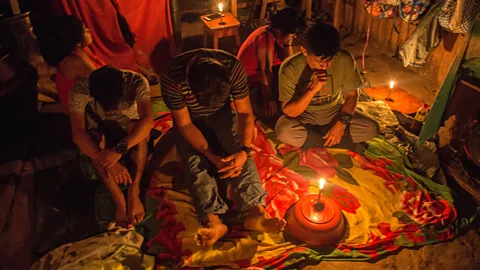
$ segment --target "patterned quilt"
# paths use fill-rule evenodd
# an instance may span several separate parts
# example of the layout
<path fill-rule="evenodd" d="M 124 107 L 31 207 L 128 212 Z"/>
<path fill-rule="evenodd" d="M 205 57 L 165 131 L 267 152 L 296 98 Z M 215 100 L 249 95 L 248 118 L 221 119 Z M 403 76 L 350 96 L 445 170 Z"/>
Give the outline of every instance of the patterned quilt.
<path fill-rule="evenodd" d="M 287 241 L 283 233 L 267 234 L 242 230 L 240 226 L 232 228 L 227 236 L 210 248 L 202 248 L 196 245 L 193 237 L 201 225 L 198 221 L 192 201 L 182 177 L 181 169 L 174 154 L 164 160 L 152 178 L 147 193 L 146 209 L 152 217 L 145 224 L 146 249 L 148 253 L 156 256 L 157 267 L 202 267 L 213 266 L 235 268 L 257 267 L 268 269 L 290 268 L 302 261 L 341 260 L 369 260 L 405 247 L 425 245 L 448 240 L 455 236 L 458 220 L 450 190 L 413 172 L 402 150 L 379 137 L 368 142 L 368 147 L 364 155 L 337 149 L 313 149 L 303 152 L 296 148 L 279 143 L 275 138 L 273 131 L 257 123 L 254 140 L 254 158 L 264 187 L 268 194 L 266 208 L 270 215 L 283 217 L 288 208 L 305 194 L 318 192 L 318 180 L 321 176 L 327 180 L 323 193 L 338 203 L 348 224 L 348 233 L 339 245 L 330 249 L 314 249 Z M 171 125 L 171 116 L 167 115 L 156 126 L 166 132 Z"/>

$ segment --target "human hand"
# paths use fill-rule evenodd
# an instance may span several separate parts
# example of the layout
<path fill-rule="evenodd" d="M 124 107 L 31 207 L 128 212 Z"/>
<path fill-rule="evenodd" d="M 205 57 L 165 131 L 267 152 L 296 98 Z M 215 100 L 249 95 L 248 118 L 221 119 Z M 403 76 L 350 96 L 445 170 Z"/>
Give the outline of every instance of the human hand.
<path fill-rule="evenodd" d="M 288 34 L 284 36 L 283 35 L 282 42 L 285 45 L 290 45 L 292 44 L 294 39 L 297 36 L 294 34 Z"/>
<path fill-rule="evenodd" d="M 308 85 L 308 90 L 314 92 L 312 93 L 316 93 L 319 92 L 326 83 L 328 78 L 326 71 L 322 70 L 318 71 L 315 71 L 312 77 L 312 80 L 309 86 Z"/>
<path fill-rule="evenodd" d="M 221 169 L 226 166 L 225 165 L 222 161 L 222 158 L 220 156 L 216 155 L 213 155 L 213 154 L 207 158 L 215 165 L 217 169 Z"/>
<path fill-rule="evenodd" d="M 127 184 L 132 184 L 132 179 L 129 172 L 127 168 L 117 161 L 114 165 L 109 168 L 107 168 L 108 177 L 113 179 L 117 184 L 122 184 L 127 187 Z"/>
<path fill-rule="evenodd" d="M 109 168 L 119 161 L 122 155 L 114 150 L 112 149 L 105 149 L 101 151 L 96 161 L 99 165 L 105 168 Z"/>
<path fill-rule="evenodd" d="M 327 147 L 333 146 L 338 144 L 341 140 L 343 136 L 345 131 L 346 125 L 343 124 L 339 122 L 337 122 L 327 133 L 323 138 L 324 140 L 325 138 L 325 142 L 324 146 Z"/>
<path fill-rule="evenodd" d="M 241 151 L 222 159 L 221 162 L 225 164 L 225 167 L 221 168 L 218 172 L 222 174 L 221 179 L 233 178 L 239 176 L 245 163 L 247 159 L 247 155 L 245 151 Z"/>

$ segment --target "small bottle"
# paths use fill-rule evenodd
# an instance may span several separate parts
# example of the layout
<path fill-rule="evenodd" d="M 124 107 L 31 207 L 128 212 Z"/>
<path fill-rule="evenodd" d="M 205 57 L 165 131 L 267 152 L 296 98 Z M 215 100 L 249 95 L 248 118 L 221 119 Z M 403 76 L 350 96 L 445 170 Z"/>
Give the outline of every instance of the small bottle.
<path fill-rule="evenodd" d="M 418 134 L 421 130 L 422 126 L 426 119 L 429 111 L 429 105 L 425 104 L 417 111 L 417 112 L 415 116 L 414 121 L 411 126 L 410 128 L 413 133 Z"/>

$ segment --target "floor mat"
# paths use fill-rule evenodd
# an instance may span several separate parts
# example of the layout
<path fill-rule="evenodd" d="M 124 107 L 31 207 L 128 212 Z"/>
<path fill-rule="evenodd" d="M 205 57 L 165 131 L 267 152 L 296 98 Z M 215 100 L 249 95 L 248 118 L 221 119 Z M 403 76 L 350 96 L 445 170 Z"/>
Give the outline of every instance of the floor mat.
<path fill-rule="evenodd" d="M 419 100 L 406 91 L 400 88 L 396 87 L 392 90 L 390 98 L 391 97 L 395 102 L 385 101 L 385 99 L 389 94 L 390 90 L 388 86 L 379 86 L 375 87 L 362 89 L 375 100 L 381 100 L 386 102 L 392 110 L 396 110 L 401 112 L 405 114 L 409 114 L 416 113 L 419 108 L 423 106 L 423 103 Z"/>
<path fill-rule="evenodd" d="M 305 194 L 318 191 L 317 180 L 321 176 L 328 180 L 323 193 L 336 201 L 342 210 L 349 227 L 348 234 L 336 248 L 315 250 L 302 245 L 286 241 L 283 233 L 267 234 L 245 231 L 240 228 L 232 228 L 227 237 L 218 242 L 211 248 L 205 249 L 197 246 L 193 237 L 200 227 L 192 200 L 182 179 L 182 174 L 173 151 L 161 164 L 151 180 L 146 199 L 146 209 L 153 217 L 146 222 L 145 232 L 147 253 L 155 255 L 159 266 L 171 267 L 175 266 L 192 267 L 222 266 L 236 268 L 253 266 L 268 269 L 290 268 L 303 260 L 369 260 L 402 248 L 430 244 L 450 239 L 455 235 L 458 221 L 451 194 L 448 188 L 411 172 L 402 151 L 379 137 L 371 141 L 364 156 L 338 149 L 310 149 L 306 153 L 287 145 L 278 144 L 272 131 L 257 123 L 254 140 L 254 158 L 264 187 L 268 194 L 266 210 L 273 216 L 283 216 L 288 208 Z"/>

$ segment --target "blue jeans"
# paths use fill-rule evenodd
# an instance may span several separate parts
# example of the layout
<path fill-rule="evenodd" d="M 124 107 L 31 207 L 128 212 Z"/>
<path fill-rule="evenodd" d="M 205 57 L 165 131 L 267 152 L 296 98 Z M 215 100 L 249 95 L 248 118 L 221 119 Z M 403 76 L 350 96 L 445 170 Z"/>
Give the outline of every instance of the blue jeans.
<path fill-rule="evenodd" d="M 227 205 L 219 194 L 216 180 L 219 176 L 216 166 L 184 140 L 183 136 L 177 135 L 177 149 L 185 169 L 185 177 L 199 217 L 203 221 L 207 215 L 212 214 L 218 215 L 225 214 L 228 209 Z M 231 108 L 228 103 L 226 106 L 208 117 L 192 121 L 201 132 L 209 144 L 219 156 L 225 157 L 241 150 L 241 146 L 237 130 L 237 119 L 236 114 Z M 266 193 L 261 184 L 255 163 L 252 158 L 248 158 L 243 167 L 241 174 L 237 177 L 229 179 L 234 192 L 234 199 L 239 212 L 244 212 L 250 208 L 257 205 L 265 206 Z"/>

